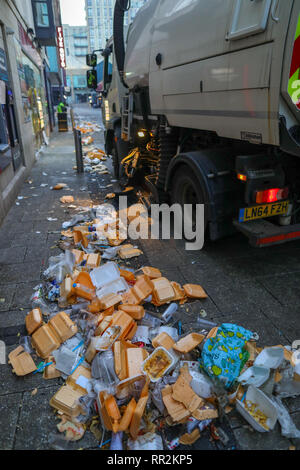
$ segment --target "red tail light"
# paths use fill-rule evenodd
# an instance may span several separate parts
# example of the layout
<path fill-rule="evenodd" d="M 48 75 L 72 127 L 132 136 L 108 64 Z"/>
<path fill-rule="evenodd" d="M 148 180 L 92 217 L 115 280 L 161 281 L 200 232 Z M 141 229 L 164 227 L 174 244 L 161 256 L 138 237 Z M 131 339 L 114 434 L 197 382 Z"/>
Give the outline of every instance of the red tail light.
<path fill-rule="evenodd" d="M 273 188 L 275 189 L 272 189 L 261 191 L 256 192 L 255 199 L 257 204 L 270 203 L 272 203 L 283 200 L 288 198 L 289 193 L 289 189 L 287 188 L 282 189 L 278 188 Z"/>

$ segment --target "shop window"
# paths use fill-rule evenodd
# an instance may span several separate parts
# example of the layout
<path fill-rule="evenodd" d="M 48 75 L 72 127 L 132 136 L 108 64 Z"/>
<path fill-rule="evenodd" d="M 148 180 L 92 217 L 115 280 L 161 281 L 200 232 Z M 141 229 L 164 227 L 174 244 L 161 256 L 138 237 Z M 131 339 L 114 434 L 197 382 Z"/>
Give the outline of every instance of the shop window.
<path fill-rule="evenodd" d="M 37 26 L 42 27 L 49 27 L 49 16 L 47 2 L 43 1 L 37 1 L 36 4 L 36 22 Z"/>

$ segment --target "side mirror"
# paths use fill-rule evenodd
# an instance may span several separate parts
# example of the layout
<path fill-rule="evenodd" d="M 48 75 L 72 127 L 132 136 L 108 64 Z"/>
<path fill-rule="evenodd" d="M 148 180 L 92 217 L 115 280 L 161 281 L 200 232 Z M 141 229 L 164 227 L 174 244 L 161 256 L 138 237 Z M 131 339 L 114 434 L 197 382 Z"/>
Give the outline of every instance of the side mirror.
<path fill-rule="evenodd" d="M 97 65 L 97 55 L 95 54 L 87 54 L 86 57 L 86 65 L 92 67 L 96 67 Z"/>
<path fill-rule="evenodd" d="M 87 73 L 87 87 L 90 89 L 97 89 L 98 82 L 97 81 L 97 71 L 95 70 L 88 70 Z"/>

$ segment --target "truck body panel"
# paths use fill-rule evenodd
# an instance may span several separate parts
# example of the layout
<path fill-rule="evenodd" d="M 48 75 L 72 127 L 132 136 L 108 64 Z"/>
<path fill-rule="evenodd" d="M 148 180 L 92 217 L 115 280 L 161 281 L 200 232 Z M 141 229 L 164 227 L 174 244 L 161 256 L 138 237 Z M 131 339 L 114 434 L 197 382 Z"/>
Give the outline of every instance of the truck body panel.
<path fill-rule="evenodd" d="M 105 128 L 112 129 L 114 110 L 121 115 L 123 129 L 115 129 L 114 136 L 116 142 L 126 142 L 129 153 L 123 163 L 126 175 L 136 181 L 143 181 L 154 197 L 155 202 L 168 200 L 182 204 L 205 204 L 206 216 L 211 238 L 215 240 L 237 229 L 249 235 L 256 247 L 295 239 L 293 229 L 300 221 L 300 83 L 300 0 L 149 0 L 140 10 L 129 28 L 126 45 L 119 32 L 129 0 L 118 0 L 115 9 L 115 45 L 117 62 L 113 70 L 114 77 L 108 89 L 106 109 L 109 115 Z M 261 196 L 268 203 L 283 202 L 288 210 L 279 212 L 264 224 L 264 218 L 269 217 L 267 209 L 261 220 L 252 224 L 239 218 L 239 212 L 248 208 L 258 210 Z M 111 108 L 117 94 L 119 98 L 119 107 Z"/>
<path fill-rule="evenodd" d="M 280 140 L 278 123 L 280 107 L 280 91 L 283 86 L 286 98 L 290 102 L 287 90 L 287 78 L 282 83 L 283 64 L 286 56 L 286 69 L 289 70 L 291 58 L 291 38 L 296 30 L 299 7 L 299 0 L 272 1 L 267 0 L 248 2 L 237 0 L 209 0 L 184 0 L 149 0 L 148 4 L 140 11 L 130 30 L 128 39 L 125 63 L 125 77 L 129 88 L 149 86 L 151 114 L 166 115 L 169 125 L 213 131 L 223 137 L 279 146 Z M 163 62 L 158 66 L 156 59 L 159 53 Z M 275 12 L 280 21 L 276 22 L 272 17 Z"/>

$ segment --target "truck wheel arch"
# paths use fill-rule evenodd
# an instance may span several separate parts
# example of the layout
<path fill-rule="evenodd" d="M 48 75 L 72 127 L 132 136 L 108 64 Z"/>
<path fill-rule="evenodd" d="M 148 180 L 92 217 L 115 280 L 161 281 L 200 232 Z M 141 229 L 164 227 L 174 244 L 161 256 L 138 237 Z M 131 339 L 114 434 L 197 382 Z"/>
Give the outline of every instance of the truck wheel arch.
<path fill-rule="evenodd" d="M 165 191 L 170 192 L 172 185 L 172 180 L 175 174 L 180 169 L 184 170 L 185 167 L 193 171 L 199 182 L 203 191 L 205 199 L 205 203 L 209 203 L 211 196 L 209 187 L 206 181 L 204 170 L 201 165 L 200 161 L 197 157 L 198 152 L 191 152 L 189 153 L 184 153 L 178 155 L 172 159 L 168 169 L 165 186 Z"/>
<path fill-rule="evenodd" d="M 217 148 L 213 149 L 182 153 L 174 157 L 171 162 L 168 169 L 165 187 L 166 192 L 170 193 L 173 179 L 178 170 L 184 171 L 184 168 L 188 168 L 198 180 L 204 195 L 204 202 L 207 206 L 207 220 L 209 224 L 210 237 L 213 241 L 226 235 L 234 233 L 232 222 L 235 212 L 238 206 L 238 200 L 239 182 L 233 175 L 235 157 L 232 149 Z M 231 214 L 231 207 L 228 201 L 234 200 L 237 207 L 233 207 Z"/>

